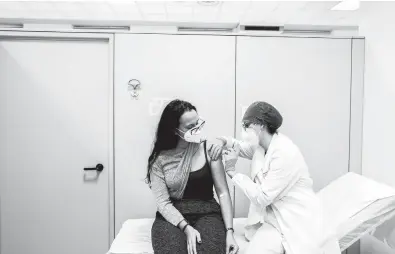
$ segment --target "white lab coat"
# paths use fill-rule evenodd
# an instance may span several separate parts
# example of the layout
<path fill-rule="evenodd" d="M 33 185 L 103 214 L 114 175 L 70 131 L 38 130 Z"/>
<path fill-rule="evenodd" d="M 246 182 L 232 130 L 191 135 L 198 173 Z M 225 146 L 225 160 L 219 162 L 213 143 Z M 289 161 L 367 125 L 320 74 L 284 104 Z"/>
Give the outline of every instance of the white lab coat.
<path fill-rule="evenodd" d="M 313 182 L 309 174 L 307 166 L 300 150 L 289 138 L 282 134 L 274 134 L 266 155 L 263 148 L 259 146 L 255 151 L 247 144 L 233 139 L 227 139 L 227 146 L 231 146 L 236 142 L 240 147 L 240 156 L 252 160 L 250 177 L 237 172 L 231 180 L 240 188 L 251 201 L 245 232 L 246 239 L 251 240 L 257 230 L 257 224 L 264 223 L 269 223 L 275 226 L 281 234 L 283 247 L 287 254 L 341 254 L 337 242 L 328 245 L 336 245 L 335 250 L 326 250 L 322 243 L 326 237 L 323 226 L 323 214 L 320 201 L 313 190 Z M 265 239 L 262 239 L 262 244 L 265 245 Z"/>

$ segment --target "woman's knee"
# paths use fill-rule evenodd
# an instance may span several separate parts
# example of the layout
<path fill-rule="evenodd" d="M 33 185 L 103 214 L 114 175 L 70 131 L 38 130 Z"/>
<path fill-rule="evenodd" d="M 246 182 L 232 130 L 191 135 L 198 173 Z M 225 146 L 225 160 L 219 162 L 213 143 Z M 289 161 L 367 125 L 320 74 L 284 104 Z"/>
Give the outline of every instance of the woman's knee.
<path fill-rule="evenodd" d="M 197 245 L 198 252 L 205 253 L 219 253 L 217 254 L 225 253 L 226 245 L 226 231 L 225 226 L 223 220 L 221 216 L 216 214 L 212 215 L 205 216 L 201 218 L 197 221 L 195 225 L 195 229 L 201 234 L 202 243 Z"/>
<path fill-rule="evenodd" d="M 186 238 L 185 234 L 181 230 L 170 223 L 164 220 L 156 219 L 154 222 L 151 230 L 152 246 L 154 250 L 154 253 L 166 254 L 183 253 L 187 253 L 187 249 Z"/>

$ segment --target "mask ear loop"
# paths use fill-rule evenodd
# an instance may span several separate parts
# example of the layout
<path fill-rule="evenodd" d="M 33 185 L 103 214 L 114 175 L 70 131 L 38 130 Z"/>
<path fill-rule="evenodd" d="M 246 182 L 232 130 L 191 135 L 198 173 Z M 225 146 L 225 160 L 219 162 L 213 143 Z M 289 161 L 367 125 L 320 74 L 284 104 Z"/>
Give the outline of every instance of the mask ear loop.
<path fill-rule="evenodd" d="M 176 131 L 174 133 L 175 135 L 183 139 L 183 137 L 178 133 L 177 132 L 177 131 L 182 132 L 185 136 L 185 132 L 177 128 L 176 127 Z"/>

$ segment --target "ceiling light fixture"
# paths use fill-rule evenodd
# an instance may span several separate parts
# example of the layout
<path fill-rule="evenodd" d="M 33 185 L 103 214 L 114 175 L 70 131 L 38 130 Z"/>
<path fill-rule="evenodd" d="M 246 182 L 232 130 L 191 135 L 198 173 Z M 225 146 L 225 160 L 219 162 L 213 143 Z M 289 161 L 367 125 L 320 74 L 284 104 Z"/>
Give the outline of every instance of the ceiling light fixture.
<path fill-rule="evenodd" d="M 0 27 L 3 28 L 24 28 L 24 25 L 22 24 L 18 24 L 4 23 L 0 23 Z"/>
<path fill-rule="evenodd" d="M 332 8 L 331 9 L 331 10 L 336 11 L 353 11 L 359 9 L 360 5 L 360 1 L 358 0 L 344 0 Z"/>
<path fill-rule="evenodd" d="M 215 6 L 219 4 L 221 2 L 219 1 L 198 1 L 196 2 L 200 5 L 207 6 Z"/>

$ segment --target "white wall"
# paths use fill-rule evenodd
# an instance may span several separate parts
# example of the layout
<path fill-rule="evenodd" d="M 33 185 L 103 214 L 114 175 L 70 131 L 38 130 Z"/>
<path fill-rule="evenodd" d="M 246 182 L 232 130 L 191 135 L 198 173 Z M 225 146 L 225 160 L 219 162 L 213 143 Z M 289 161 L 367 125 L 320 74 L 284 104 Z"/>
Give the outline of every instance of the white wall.
<path fill-rule="evenodd" d="M 395 150 L 394 146 L 395 142 L 395 2 L 380 2 L 382 3 L 363 2 L 361 6 L 361 12 L 358 16 L 358 21 L 360 28 L 360 34 L 366 36 L 365 53 L 365 78 L 364 113 L 363 157 L 362 166 L 362 174 L 368 177 L 395 187 Z M 368 246 L 362 241 L 361 253 L 372 253 Z M 390 231 L 394 231 L 394 223 L 386 223 L 388 235 Z M 395 231 L 389 239 L 395 246 Z"/>
<path fill-rule="evenodd" d="M 360 19 L 360 34 L 366 36 L 365 75 L 364 130 L 363 142 L 363 174 L 379 181 L 384 182 L 395 187 L 395 150 L 393 146 L 395 143 L 395 3 L 386 3 L 384 4 L 376 4 L 381 7 L 375 7 L 373 12 Z"/>

